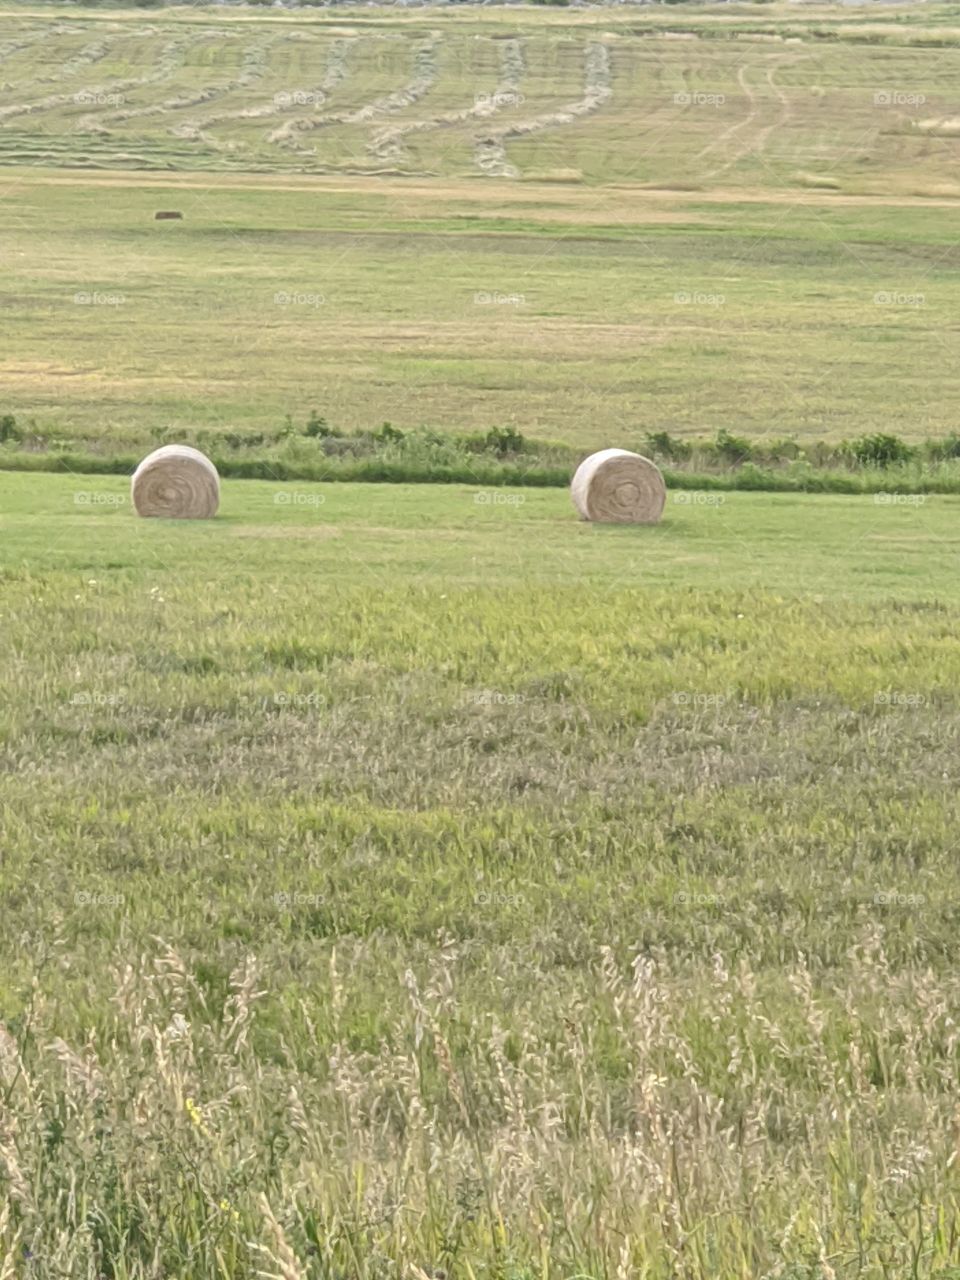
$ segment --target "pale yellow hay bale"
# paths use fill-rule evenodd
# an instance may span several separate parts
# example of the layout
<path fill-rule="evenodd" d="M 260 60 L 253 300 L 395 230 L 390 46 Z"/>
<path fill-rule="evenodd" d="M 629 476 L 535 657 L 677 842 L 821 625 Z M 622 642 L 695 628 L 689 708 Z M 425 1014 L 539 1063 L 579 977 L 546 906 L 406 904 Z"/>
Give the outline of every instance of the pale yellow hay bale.
<path fill-rule="evenodd" d="M 200 451 L 184 445 L 168 445 L 155 450 L 139 464 L 131 480 L 132 502 L 137 513 L 144 517 L 185 518 L 208 518 L 214 516 L 219 506 L 219 476 L 212 462 Z"/>
<path fill-rule="evenodd" d="M 837 179 L 829 175 L 806 172 L 800 172 L 795 175 L 794 180 L 801 185 L 808 188 L 827 190 L 841 190 L 841 184 Z"/>
<path fill-rule="evenodd" d="M 652 461 L 638 454 L 618 448 L 609 448 L 590 455 L 578 467 L 571 484 L 571 497 L 582 519 L 594 522 L 655 524 L 661 519 L 666 497 L 666 488 L 660 471 Z"/>
<path fill-rule="evenodd" d="M 960 117 L 951 117 L 947 118 L 940 118 L 926 119 L 915 123 L 915 127 L 919 132 L 936 136 L 954 137 L 960 135 Z"/>

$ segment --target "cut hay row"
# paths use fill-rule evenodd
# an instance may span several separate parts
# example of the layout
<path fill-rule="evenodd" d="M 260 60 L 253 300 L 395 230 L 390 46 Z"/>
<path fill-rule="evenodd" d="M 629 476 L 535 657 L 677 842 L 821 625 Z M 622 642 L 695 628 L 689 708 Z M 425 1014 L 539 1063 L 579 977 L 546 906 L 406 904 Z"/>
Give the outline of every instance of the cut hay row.
<path fill-rule="evenodd" d="M 911 127 L 919 133 L 936 137 L 955 137 L 960 136 L 960 117 L 935 117 L 911 123 Z"/>
<path fill-rule="evenodd" d="M 500 77 L 499 88 L 501 92 L 513 93 L 519 90 L 526 71 L 526 63 L 523 45 L 519 38 L 510 38 L 499 43 L 500 64 Z"/>
<path fill-rule="evenodd" d="M 252 106 L 232 111 L 219 111 L 214 115 L 207 115 L 201 120 L 192 120 L 171 131 L 179 136 L 206 142 L 213 146 L 223 145 L 207 131 L 215 125 L 235 123 L 239 120 L 261 120 L 277 114 L 279 109 L 275 97 L 257 106 Z M 344 81 L 349 74 L 348 61 L 349 50 L 356 44 L 356 37 L 338 37 L 330 47 L 324 78 L 319 85 L 306 91 L 306 95 L 321 101 Z M 248 70 L 245 87 L 261 78 L 266 72 L 266 59 Z"/>
<path fill-rule="evenodd" d="M 122 36 L 118 33 L 90 43 L 62 63 L 53 74 L 36 78 L 36 84 L 59 83 L 70 80 L 104 59 Z"/>
<path fill-rule="evenodd" d="M 117 35 L 88 44 L 60 66 L 55 74 L 33 79 L 33 84 L 58 83 L 72 79 L 107 56 L 111 48 L 121 37 Z M 28 102 L 10 104 L 0 108 L 0 121 L 47 110 L 54 107 L 72 104 L 76 101 L 76 90 L 72 93 L 54 93 Z M 12 52 L 28 47 L 33 41 L 13 46 Z M 99 89 L 90 91 L 94 93 L 107 91 Z"/>
<path fill-rule="evenodd" d="M 433 88 L 437 78 L 436 52 L 441 40 L 440 32 L 434 30 L 414 51 L 414 77 L 408 84 L 357 109 L 318 116 L 295 117 L 268 135 L 267 141 L 282 147 L 289 147 L 303 154 L 313 154 L 313 150 L 299 146 L 299 139 L 302 134 L 336 124 L 354 125 L 364 123 L 381 115 L 399 112 L 415 104 Z"/>
<path fill-rule="evenodd" d="M 339 87 L 349 76 L 349 65 L 348 56 L 356 43 L 356 36 L 337 37 L 333 42 L 329 53 L 326 71 L 320 88 L 322 93 L 329 94 Z"/>
<path fill-rule="evenodd" d="M 8 61 L 23 51 L 28 50 L 42 42 L 46 42 L 48 36 L 45 31 L 31 33 L 29 37 L 12 39 L 0 43 L 0 65 Z M 4 90 L 16 87 L 10 84 L 0 84 L 0 89 Z"/>
<path fill-rule="evenodd" d="M 156 103 L 112 111 L 100 117 L 100 125 L 111 125 L 199 106 L 217 99 L 231 92 L 247 87 L 256 77 L 251 78 L 249 74 L 252 65 L 258 68 L 261 76 L 266 65 L 265 50 L 279 38 L 275 35 L 265 38 L 246 52 L 253 55 L 249 64 L 245 54 L 240 72 L 231 80 L 219 85 L 209 86 L 190 93 L 181 93 Z M 243 37 L 232 32 L 228 33 L 214 32 L 208 38 L 237 40 Z"/>
<path fill-rule="evenodd" d="M 168 129 L 171 135 L 191 141 L 203 142 L 211 146 L 220 146 L 219 141 L 208 132 L 209 128 L 228 122 L 265 117 L 275 114 L 276 103 L 272 100 L 257 107 L 221 111 L 185 121 Z M 280 42 L 292 38 L 287 34 L 271 36 L 246 50 L 239 75 L 234 82 L 222 91 L 221 96 L 229 92 L 241 91 L 249 88 L 263 79 L 269 69 L 269 51 Z M 293 39 L 302 38 L 299 33 L 295 33 Z"/>
<path fill-rule="evenodd" d="M 181 93 L 155 103 L 108 111 L 98 116 L 98 123 L 101 129 L 130 120 L 165 114 L 169 111 L 201 105 L 225 91 L 222 86 L 208 86 L 190 93 Z M 226 41 L 240 38 L 234 32 L 224 32 L 205 33 L 203 38 Z"/>
<path fill-rule="evenodd" d="M 144 76 L 95 86 L 85 86 L 82 90 L 54 93 L 32 101 L 0 107 L 0 122 L 20 116 L 31 115 L 59 107 L 76 105 L 81 96 L 95 98 L 115 95 L 169 76 L 177 64 L 173 62 L 174 51 L 181 52 L 190 45 L 190 37 L 181 36 L 165 45 L 160 61 L 154 71 Z M 78 128 L 97 130 L 97 115 L 86 114 L 78 123 Z"/>
<path fill-rule="evenodd" d="M 479 98 L 472 107 L 450 112 L 422 121 L 406 122 L 386 127 L 376 133 L 367 148 L 380 160 L 400 160 L 404 153 L 404 139 L 411 134 L 425 132 L 466 122 L 472 119 L 488 118 L 504 108 L 518 93 L 525 69 L 525 64 L 521 42 L 515 38 L 501 43 L 500 50 L 501 67 L 499 80 L 493 93 Z"/>
<path fill-rule="evenodd" d="M 518 177 L 520 172 L 508 160 L 506 150 L 507 141 L 571 123 L 599 109 L 612 95 L 612 73 L 609 49 L 604 43 L 593 41 L 586 45 L 584 56 L 584 92 L 582 98 L 556 111 L 512 123 L 486 133 L 475 141 L 474 156 L 476 167 L 488 176 Z"/>
<path fill-rule="evenodd" d="M 186 52 L 195 41 L 196 36 L 178 36 L 165 44 L 152 71 L 140 76 L 117 81 L 105 87 L 87 91 L 92 95 L 112 96 L 159 83 L 172 78 L 184 65 Z M 103 123 L 103 113 L 95 111 L 84 115 L 77 123 L 77 131 L 97 133 L 103 136 L 109 135 L 109 130 Z"/>

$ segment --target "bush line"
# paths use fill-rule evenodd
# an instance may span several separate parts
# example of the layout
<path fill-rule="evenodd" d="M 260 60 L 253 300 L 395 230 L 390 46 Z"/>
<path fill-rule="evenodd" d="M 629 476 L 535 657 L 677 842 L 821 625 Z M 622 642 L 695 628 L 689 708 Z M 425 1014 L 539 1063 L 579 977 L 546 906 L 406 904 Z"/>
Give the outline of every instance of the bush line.
<path fill-rule="evenodd" d="M 453 484 L 486 487 L 566 488 L 570 483 L 573 468 L 532 466 L 528 468 L 493 463 L 470 466 L 412 466 L 369 458 L 350 463 L 293 463 L 278 459 L 246 459 L 215 455 L 210 456 L 222 478 L 285 482 L 336 483 Z M 866 495 L 882 493 L 960 494 L 960 471 L 922 473 L 911 467 L 842 472 L 830 470 L 778 471 L 747 464 L 723 473 L 685 471 L 662 468 L 668 489 L 679 491 L 742 491 Z M 92 475 L 132 475 L 140 457 L 63 453 L 52 454 L 0 453 L 0 469 L 11 472 Z"/>
<path fill-rule="evenodd" d="M 424 428 L 404 430 L 384 422 L 377 430 L 337 430 L 314 410 L 301 426 L 288 417 L 284 426 L 275 432 L 183 432 L 177 443 L 190 444 L 208 454 L 223 477 L 277 481 L 405 483 L 410 484 L 450 483 L 483 486 L 566 487 L 583 455 L 569 444 L 528 439 L 512 427 L 499 427 L 480 434 L 458 434 Z M 638 449 L 661 465 L 669 487 L 679 490 L 745 490 L 782 492 L 887 493 L 960 493 L 960 435 L 911 444 L 894 435 L 879 433 L 839 442 L 763 438 L 754 442 L 721 428 L 712 439 L 689 440 L 661 431 L 649 433 Z M 11 414 L 0 416 L 0 470 L 87 474 L 131 474 L 146 451 L 170 441 L 168 429 L 151 430 L 152 445 L 126 439 L 123 448 L 139 447 L 139 454 L 100 451 L 120 446 L 120 441 L 92 439 L 72 443 L 21 429 Z"/>

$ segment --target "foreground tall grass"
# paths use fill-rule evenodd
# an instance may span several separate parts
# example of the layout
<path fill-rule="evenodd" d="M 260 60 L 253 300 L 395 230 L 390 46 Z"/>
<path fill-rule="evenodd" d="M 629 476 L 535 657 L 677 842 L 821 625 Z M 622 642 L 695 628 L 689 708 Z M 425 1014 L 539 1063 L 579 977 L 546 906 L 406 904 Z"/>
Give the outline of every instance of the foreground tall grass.
<path fill-rule="evenodd" d="M 842 972 L 827 977 L 797 958 L 774 971 L 760 967 L 749 947 L 705 961 L 642 948 L 625 960 L 603 947 L 574 971 L 524 948 L 504 947 L 480 960 L 473 944 L 448 932 L 406 954 L 381 938 L 314 944 L 328 959 L 328 975 L 302 1000 L 277 1009 L 274 973 L 248 953 L 230 974 L 212 981 L 209 962 L 159 942 L 102 976 L 105 1003 L 96 1029 L 67 1043 L 45 995 L 53 972 L 70 967 L 69 947 L 55 935 L 37 978 L 37 994 L 18 1031 L 1 1031 L 7 1199 L 0 1221 L 6 1277 L 24 1273 L 125 1276 L 468 1276 L 722 1277 L 957 1276 L 956 976 L 891 965 L 878 924 L 851 941 Z M 374 1036 L 358 1033 L 355 1007 L 364 974 L 375 970 L 384 1001 Z"/>
<path fill-rule="evenodd" d="M 577 523 L 564 493 L 528 490 L 518 506 L 479 505 L 463 490 L 356 486 L 287 490 L 318 503 L 276 503 L 276 485 L 226 485 L 218 519 L 195 525 L 138 520 L 123 506 L 124 480 L 99 480 L 104 502 L 77 504 L 70 476 L 0 476 L 3 647 L 0 651 L 0 848 L 0 1253 L 3 1276 L 205 1280 L 209 1277 L 501 1278 L 873 1280 L 958 1277 L 957 971 L 960 588 L 955 571 L 953 499 L 902 508 L 853 499 L 732 494 L 721 507 L 672 503 L 657 529 L 601 529 Z"/>

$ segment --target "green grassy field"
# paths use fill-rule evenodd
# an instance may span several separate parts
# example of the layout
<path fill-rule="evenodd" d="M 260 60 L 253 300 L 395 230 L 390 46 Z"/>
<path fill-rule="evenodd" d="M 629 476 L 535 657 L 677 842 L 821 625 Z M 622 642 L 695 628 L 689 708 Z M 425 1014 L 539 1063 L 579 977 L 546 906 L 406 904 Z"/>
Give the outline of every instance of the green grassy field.
<path fill-rule="evenodd" d="M 3 913 L 0 1157 L 9 1193 L 0 1243 L 44 1274 L 147 1276 L 430 1276 L 953 1277 L 957 1238 L 956 689 L 960 673 L 957 500 L 675 494 L 656 529 L 583 526 L 562 493 L 414 486 L 227 484 L 217 520 L 199 525 L 136 520 L 121 479 L 10 475 L 0 482 L 2 601 Z"/>
<path fill-rule="evenodd" d="M 839 479 L 888 493 L 843 495 L 674 489 L 656 528 L 581 524 L 564 490 L 493 484 L 611 443 L 643 447 L 649 432 L 812 442 L 888 432 L 918 442 L 956 432 L 958 7 L 666 6 L 568 11 L 39 7 L 0 8 L 0 771 L 0 1280 L 960 1280 L 957 690 L 960 685 L 960 498 L 906 490 L 959 484 L 951 452 Z M 352 474 L 354 437 L 303 436 L 312 409 L 338 430 L 433 427 L 372 459 L 414 469 L 449 457 L 477 483 L 417 485 L 227 479 L 214 521 L 137 520 L 125 476 L 83 473 L 179 438 L 266 473 Z M 466 455 L 448 437 L 510 426 L 540 452 Z M 60 464 L 64 475 L 4 470 Z"/>

